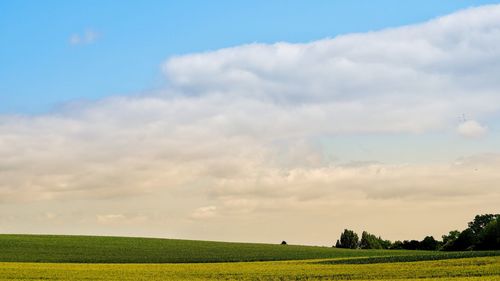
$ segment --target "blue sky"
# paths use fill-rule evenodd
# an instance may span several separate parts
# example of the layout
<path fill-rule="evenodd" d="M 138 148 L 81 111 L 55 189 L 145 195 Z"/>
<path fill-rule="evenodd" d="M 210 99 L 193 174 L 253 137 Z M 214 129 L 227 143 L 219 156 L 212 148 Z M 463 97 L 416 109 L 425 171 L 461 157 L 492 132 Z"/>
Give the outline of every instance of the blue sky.
<path fill-rule="evenodd" d="M 0 1 L 0 113 L 32 114 L 45 112 L 64 102 L 82 99 L 94 99 L 111 95 L 132 94 L 162 87 L 164 79 L 160 71 L 160 64 L 167 58 L 174 55 L 206 51 L 253 42 L 270 43 L 279 41 L 294 42 L 306 42 L 348 33 L 370 31 L 420 22 L 461 9 L 499 1 L 280 1 L 74 1 Z M 83 35 L 87 30 L 98 34 L 97 39 L 90 44 L 70 45 L 69 40 L 73 34 Z"/>

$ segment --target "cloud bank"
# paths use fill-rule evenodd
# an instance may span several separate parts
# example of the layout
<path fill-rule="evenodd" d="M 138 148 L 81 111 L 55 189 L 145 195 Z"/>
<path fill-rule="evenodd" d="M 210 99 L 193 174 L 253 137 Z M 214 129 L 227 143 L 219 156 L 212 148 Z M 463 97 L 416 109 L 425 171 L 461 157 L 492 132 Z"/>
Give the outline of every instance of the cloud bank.
<path fill-rule="evenodd" d="M 486 6 L 460 12 L 421 24 L 367 33 L 353 34 L 301 44 L 252 44 L 203 53 L 173 57 L 162 65 L 169 87 L 158 92 L 135 96 L 116 96 L 84 104 L 71 104 L 47 114 L 32 116 L 0 116 L 0 204 L 6 213 L 30 216 L 19 209 L 31 206 L 33 211 L 66 213 L 69 209 L 92 231 L 108 223 L 118 224 L 128 222 L 158 224 L 157 233 L 166 227 L 163 222 L 171 220 L 172 235 L 209 239 L 268 241 L 299 225 L 317 227 L 329 223 L 328 231 L 339 231 L 350 222 L 340 216 L 349 216 L 352 220 L 384 213 L 400 210 L 402 214 L 377 232 L 388 237 L 413 233 L 394 233 L 395 224 L 410 216 L 422 221 L 433 217 L 427 207 L 443 205 L 462 214 L 461 223 L 482 208 L 494 208 L 500 195 L 498 185 L 499 154 L 477 150 L 479 156 L 464 158 L 454 163 L 384 163 L 384 159 L 364 159 L 379 161 L 348 165 L 331 158 L 319 143 L 348 136 L 361 138 L 367 134 L 386 136 L 390 147 L 395 141 L 390 136 L 407 135 L 417 138 L 427 134 L 445 134 L 456 131 L 464 137 L 485 136 L 487 125 L 500 110 L 500 47 L 500 6 Z M 316 238 L 300 231 L 293 237 L 300 242 L 325 242 L 333 234 L 328 232 Z M 272 233 L 258 230 L 276 224 L 276 220 L 290 221 Z M 479 121 L 468 121 L 457 126 L 457 119 L 464 113 Z M 252 232 L 239 227 L 242 221 L 256 230 Z M 91 40 L 79 36 L 73 41 L 77 44 Z M 5 225 L 13 229 L 24 229 L 13 222 Z M 426 228 L 407 229 L 429 233 Z M 417 147 L 430 155 L 436 152 Z M 359 226 L 367 221 L 357 219 Z"/>

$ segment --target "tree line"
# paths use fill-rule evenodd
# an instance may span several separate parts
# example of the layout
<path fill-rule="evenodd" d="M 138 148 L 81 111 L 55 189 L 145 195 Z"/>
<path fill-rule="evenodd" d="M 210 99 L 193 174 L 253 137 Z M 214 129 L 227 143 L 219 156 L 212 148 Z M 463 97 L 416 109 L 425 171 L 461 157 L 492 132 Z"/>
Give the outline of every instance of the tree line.
<path fill-rule="evenodd" d="M 362 231 L 361 240 L 356 232 L 346 229 L 341 234 L 334 247 L 340 248 L 359 249 L 395 249 L 418 250 L 466 251 L 469 250 L 500 250 L 500 214 L 484 214 L 475 216 L 474 220 L 468 223 L 468 228 L 462 231 L 454 230 L 443 236 L 441 241 L 437 240 L 432 236 L 426 236 L 422 241 L 414 240 L 408 240 L 391 242 L 380 237 L 369 233 L 366 231 Z"/>

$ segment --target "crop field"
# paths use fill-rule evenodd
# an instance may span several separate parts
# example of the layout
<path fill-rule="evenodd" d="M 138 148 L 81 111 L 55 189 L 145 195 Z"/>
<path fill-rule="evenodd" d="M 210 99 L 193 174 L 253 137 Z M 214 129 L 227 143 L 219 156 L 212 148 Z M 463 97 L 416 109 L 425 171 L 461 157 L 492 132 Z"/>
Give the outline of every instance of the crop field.
<path fill-rule="evenodd" d="M 491 281 L 500 280 L 500 251 L 478 252 L 458 252 L 374 250 L 351 250 L 326 247 L 235 243 L 139 238 L 75 236 L 11 235 L 0 235 L 0 280 L 196 280 L 390 280 Z"/>
<path fill-rule="evenodd" d="M 453 259 L 468 258 L 479 257 L 500 256 L 500 251 L 469 251 L 467 252 L 435 252 L 431 254 L 427 253 L 423 254 L 399 255 L 389 256 L 376 256 L 356 258 L 336 259 L 323 261 L 320 263 L 331 264 L 363 264 L 386 263 L 404 262 L 423 261 L 438 260 Z"/>
<path fill-rule="evenodd" d="M 406 255 L 418 255 L 435 254 L 435 252 L 394 250 L 353 250 L 325 247 L 240 243 L 145 238 L 77 236 L 23 235 L 0 235 L 0 262 L 55 262 L 78 263 L 181 263 L 216 262 L 267 261 L 359 257 Z"/>
<path fill-rule="evenodd" d="M 47 263 L 0 263 L 0 280 L 410 280 L 471 281 L 475 280 L 488 281 L 500 280 L 500 257 L 482 257 L 480 258 L 452 259 L 448 260 L 373 264 L 322 264 L 315 261 L 285 261 L 263 262 L 187 264 L 81 264 Z"/>

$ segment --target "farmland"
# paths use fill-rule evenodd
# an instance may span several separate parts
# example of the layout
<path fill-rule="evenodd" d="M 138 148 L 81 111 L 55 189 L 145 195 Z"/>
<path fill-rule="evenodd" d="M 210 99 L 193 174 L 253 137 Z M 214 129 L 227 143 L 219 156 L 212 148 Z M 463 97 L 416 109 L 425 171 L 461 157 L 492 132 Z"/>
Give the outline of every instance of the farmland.
<path fill-rule="evenodd" d="M 85 236 L 19 235 L 0 235 L 0 261 L 9 262 L 55 262 L 78 263 L 182 263 L 215 262 L 271 261 L 278 260 L 295 260 L 358 257 L 421 254 L 431 254 L 434 252 L 394 250 L 357 250 L 339 249 L 328 247 L 319 247 L 305 246 L 218 242 L 168 239 Z"/>
<path fill-rule="evenodd" d="M 74 236 L 17 235 L 0 235 L 0 280 L 430 280 L 451 281 L 500 280 L 500 251 L 470 252 L 451 252 L 394 250 L 353 250 L 324 247 L 238 243 L 142 238 Z"/>
<path fill-rule="evenodd" d="M 489 281 L 500 280 L 500 257 L 483 257 L 475 258 L 399 263 L 367 264 L 321 264 L 316 261 L 287 261 L 232 263 L 178 264 L 77 264 L 43 263 L 0 263 L 0 280 L 147 280 L 416 280 L 465 281 Z"/>

